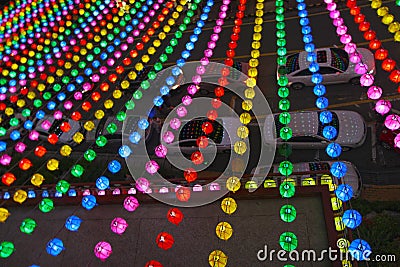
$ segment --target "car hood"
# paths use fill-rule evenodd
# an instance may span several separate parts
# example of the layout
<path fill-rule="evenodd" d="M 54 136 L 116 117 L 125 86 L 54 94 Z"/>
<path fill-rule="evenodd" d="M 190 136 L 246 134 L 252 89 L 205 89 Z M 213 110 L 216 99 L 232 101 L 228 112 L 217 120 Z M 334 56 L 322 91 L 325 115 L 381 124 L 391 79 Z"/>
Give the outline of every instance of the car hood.
<path fill-rule="evenodd" d="M 357 145 L 361 145 L 365 137 L 365 130 L 366 128 L 365 123 L 361 115 L 355 112 L 347 111 L 335 111 L 338 117 L 339 123 L 339 131 L 338 136 L 336 140 L 337 143 L 345 145 L 348 144 Z"/>

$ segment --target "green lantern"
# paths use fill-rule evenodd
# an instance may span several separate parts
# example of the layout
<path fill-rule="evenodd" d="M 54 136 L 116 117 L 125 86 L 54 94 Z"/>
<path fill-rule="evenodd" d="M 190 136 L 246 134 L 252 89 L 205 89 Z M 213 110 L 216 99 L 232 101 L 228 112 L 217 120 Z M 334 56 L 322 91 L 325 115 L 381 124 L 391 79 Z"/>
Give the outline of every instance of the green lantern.
<path fill-rule="evenodd" d="M 281 219 L 285 222 L 292 222 L 295 220 L 297 213 L 296 209 L 291 205 L 285 205 L 281 207 L 280 211 L 280 215 Z"/>
<path fill-rule="evenodd" d="M 281 139 L 286 141 L 289 140 L 292 136 L 292 129 L 289 127 L 282 127 L 280 130 L 280 137 L 283 138 Z"/>
<path fill-rule="evenodd" d="M 28 234 L 32 234 L 35 229 L 37 225 L 36 221 L 30 218 L 25 218 L 21 224 L 20 229 L 22 233 Z"/>
<path fill-rule="evenodd" d="M 31 110 L 27 108 L 25 109 L 23 109 L 22 112 L 22 116 L 25 117 L 29 117 L 31 114 Z"/>
<path fill-rule="evenodd" d="M 280 56 L 285 56 L 287 53 L 287 51 L 285 47 L 279 47 L 277 50 L 277 54 Z"/>
<path fill-rule="evenodd" d="M 279 86 L 287 86 L 289 82 L 287 77 L 285 76 L 280 76 L 277 82 Z"/>
<path fill-rule="evenodd" d="M 71 174 L 76 177 L 78 178 L 81 177 L 84 171 L 83 165 L 82 167 L 80 164 L 77 164 L 73 166 L 71 170 Z"/>
<path fill-rule="evenodd" d="M 163 66 L 162 67 L 162 63 L 158 62 L 154 65 L 154 69 L 157 71 L 158 71 L 162 70 Z"/>
<path fill-rule="evenodd" d="M 96 152 L 94 150 L 90 149 L 88 149 L 84 154 L 84 158 L 88 161 L 90 162 L 94 160 L 96 157 Z"/>
<path fill-rule="evenodd" d="M 133 94 L 133 98 L 137 100 L 140 100 L 141 99 L 143 94 L 140 90 L 136 90 Z"/>
<path fill-rule="evenodd" d="M 126 109 L 129 110 L 133 110 L 135 106 L 135 104 L 133 100 L 130 100 L 126 102 L 125 105 Z"/>
<path fill-rule="evenodd" d="M 279 116 L 279 121 L 280 123 L 285 125 L 289 124 L 291 120 L 291 116 L 290 113 L 286 112 L 282 112 Z"/>
<path fill-rule="evenodd" d="M 65 194 L 69 189 L 70 185 L 70 183 L 64 180 L 60 180 L 56 185 L 56 190 L 61 193 Z"/>
<path fill-rule="evenodd" d="M 145 90 L 147 90 L 150 86 L 150 82 L 147 80 L 143 81 L 142 81 L 140 86 Z"/>
<path fill-rule="evenodd" d="M 289 182 L 283 182 L 280 186 L 280 188 L 279 188 L 281 196 L 285 198 L 290 198 L 294 196 L 295 192 L 295 188 L 293 184 Z"/>
<path fill-rule="evenodd" d="M 126 118 L 126 113 L 123 111 L 119 111 L 116 115 L 116 117 L 118 121 L 123 122 Z"/>
<path fill-rule="evenodd" d="M 281 99 L 279 102 L 279 109 L 283 111 L 286 111 L 290 109 L 290 101 L 287 99 Z"/>
<path fill-rule="evenodd" d="M 15 248 L 13 243 L 8 241 L 3 241 L 0 245 L 0 257 L 3 258 L 7 258 L 14 252 Z"/>
<path fill-rule="evenodd" d="M 286 176 L 288 176 L 292 174 L 293 170 L 293 164 L 289 161 L 282 161 L 279 166 L 278 169 L 281 175 Z"/>
<path fill-rule="evenodd" d="M 109 134 L 114 134 L 117 130 L 117 125 L 115 123 L 111 123 L 107 125 L 106 129 Z"/>
<path fill-rule="evenodd" d="M 52 200 L 48 198 L 43 198 L 41 202 L 39 204 L 39 208 L 43 213 L 47 213 L 53 210 L 54 209 L 54 205 L 53 200 Z"/>
<path fill-rule="evenodd" d="M 289 89 L 286 87 L 280 87 L 278 90 L 278 96 L 281 98 L 287 98 L 289 95 Z"/>
<path fill-rule="evenodd" d="M 0 135 L 1 137 L 6 135 L 7 131 L 4 127 L 0 127 Z"/>
<path fill-rule="evenodd" d="M 107 138 L 101 135 L 102 136 L 99 136 L 96 140 L 96 145 L 100 147 L 104 147 L 107 143 Z"/>
<path fill-rule="evenodd" d="M 18 118 L 15 117 L 11 119 L 10 120 L 9 122 L 10 126 L 14 127 L 18 126 L 19 122 Z"/>
<path fill-rule="evenodd" d="M 147 76 L 148 76 L 148 79 L 153 80 L 157 77 L 157 75 L 155 71 L 150 71 Z"/>
<path fill-rule="evenodd" d="M 298 242 L 298 240 L 295 234 L 291 232 L 285 232 L 281 234 L 279 241 L 279 243 L 282 249 L 289 252 L 297 248 Z"/>

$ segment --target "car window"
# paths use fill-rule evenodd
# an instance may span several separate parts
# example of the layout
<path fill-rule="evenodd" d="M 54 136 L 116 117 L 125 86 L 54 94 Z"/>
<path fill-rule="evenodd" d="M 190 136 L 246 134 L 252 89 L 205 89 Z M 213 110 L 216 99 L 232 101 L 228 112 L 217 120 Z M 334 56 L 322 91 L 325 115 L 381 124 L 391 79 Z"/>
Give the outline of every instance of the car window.
<path fill-rule="evenodd" d="M 342 49 L 336 48 L 331 48 L 331 66 L 337 69 L 342 71 L 346 71 L 349 65 L 349 56 L 347 53 L 347 52 Z"/>
<path fill-rule="evenodd" d="M 291 138 L 287 141 L 292 142 L 300 143 L 303 142 L 303 143 L 306 142 L 311 142 L 316 143 L 321 142 L 321 139 L 317 138 L 318 137 L 308 136 L 295 136 Z"/>
<path fill-rule="evenodd" d="M 321 74 L 336 74 L 338 71 L 330 67 L 320 67 L 319 72 Z"/>
<path fill-rule="evenodd" d="M 308 68 L 306 69 L 305 69 L 293 75 L 296 76 L 311 76 L 313 74 Z"/>
<path fill-rule="evenodd" d="M 325 50 L 319 50 L 321 51 L 317 51 L 317 63 L 327 63 L 327 54 Z"/>

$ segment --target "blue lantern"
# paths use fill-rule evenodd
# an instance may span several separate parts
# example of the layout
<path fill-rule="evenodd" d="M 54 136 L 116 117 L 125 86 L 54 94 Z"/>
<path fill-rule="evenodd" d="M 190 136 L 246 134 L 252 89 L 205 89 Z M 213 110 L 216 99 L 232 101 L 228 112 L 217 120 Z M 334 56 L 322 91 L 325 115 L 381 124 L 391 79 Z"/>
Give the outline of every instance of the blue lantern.
<path fill-rule="evenodd" d="M 140 119 L 138 123 L 138 127 L 143 130 L 146 130 L 148 128 L 149 124 L 148 120 L 146 119 Z"/>
<path fill-rule="evenodd" d="M 19 139 L 21 135 L 19 131 L 17 130 L 13 130 L 10 134 L 10 136 L 11 140 L 15 141 Z"/>
<path fill-rule="evenodd" d="M 334 158 L 339 157 L 342 151 L 342 149 L 340 145 L 336 143 L 330 143 L 326 148 L 326 152 L 330 157 Z"/>
<path fill-rule="evenodd" d="M 314 90 L 313 91 L 316 96 L 323 96 L 326 92 L 326 88 L 325 86 L 321 84 L 318 84 L 314 86 Z"/>
<path fill-rule="evenodd" d="M 319 73 L 314 73 L 311 78 L 311 81 L 315 84 L 322 83 L 323 79 L 323 76 Z"/>
<path fill-rule="evenodd" d="M 3 141 L 0 141 L 0 152 L 1 152 L 5 151 L 7 147 L 7 143 Z"/>
<path fill-rule="evenodd" d="M 353 197 L 353 190 L 351 186 L 347 184 L 340 184 L 335 191 L 335 193 L 338 199 L 345 202 L 349 200 Z"/>
<path fill-rule="evenodd" d="M 78 217 L 74 215 L 72 215 L 66 219 L 65 227 L 70 231 L 75 232 L 79 230 L 82 220 Z"/>
<path fill-rule="evenodd" d="M 109 184 L 109 180 L 108 178 L 104 176 L 99 176 L 101 177 L 97 178 L 96 183 L 96 187 L 100 190 L 104 190 L 108 188 L 110 183 Z"/>
<path fill-rule="evenodd" d="M 27 130 L 32 130 L 33 126 L 33 122 L 30 120 L 28 120 L 24 122 L 24 128 Z"/>
<path fill-rule="evenodd" d="M 309 62 L 313 62 L 317 61 L 317 56 L 315 52 L 314 53 L 312 48 L 311 50 L 309 49 L 308 48 L 309 52 L 307 53 L 306 60 Z M 308 43 L 307 45 L 309 45 Z"/>
<path fill-rule="evenodd" d="M 319 116 L 319 119 L 321 123 L 326 124 L 330 123 L 332 120 L 333 116 L 331 112 L 329 111 L 322 111 Z"/>
<path fill-rule="evenodd" d="M 297 9 L 299 10 L 303 10 L 307 8 L 306 7 L 305 3 L 300 3 L 297 5 Z M 307 34 L 309 32 L 302 31 L 303 34 Z"/>
<path fill-rule="evenodd" d="M 364 240 L 360 239 L 356 239 L 352 241 L 348 249 L 348 250 L 353 258 L 359 261 L 360 261 L 368 259 L 372 252 L 370 245 Z"/>
<path fill-rule="evenodd" d="M 327 98 L 320 96 L 322 97 L 318 97 L 316 101 L 316 106 L 320 109 L 324 109 L 328 107 L 328 100 Z"/>
<path fill-rule="evenodd" d="M 56 256 L 58 255 L 65 249 L 63 244 L 62 240 L 58 239 L 59 238 L 55 238 L 51 240 L 47 243 L 47 245 L 46 250 L 48 254 L 53 255 L 51 256 Z"/>
<path fill-rule="evenodd" d="M 345 226 L 351 229 L 355 229 L 356 228 L 360 225 L 362 221 L 362 217 L 360 213 L 357 211 L 352 209 L 348 209 L 350 210 L 347 210 L 343 213 L 342 220 Z"/>
<path fill-rule="evenodd" d="M 85 209 L 90 210 L 94 208 L 97 204 L 96 203 L 96 197 L 92 195 L 87 195 L 82 198 L 82 205 Z"/>
<path fill-rule="evenodd" d="M 121 169 L 121 163 L 118 161 L 116 160 L 111 161 L 108 165 L 108 170 L 112 173 L 114 174 L 119 172 Z"/>
<path fill-rule="evenodd" d="M 45 198 L 49 197 L 49 192 L 46 190 L 45 189 L 42 193 L 42 197 Z"/>
<path fill-rule="evenodd" d="M 334 139 L 337 135 L 337 131 L 335 127 L 331 126 L 325 126 L 323 129 L 323 135 L 326 139 L 330 140 Z"/>
<path fill-rule="evenodd" d="M 308 14 L 307 10 L 302 10 L 298 12 L 298 16 L 302 18 L 304 18 L 308 16 Z"/>
<path fill-rule="evenodd" d="M 309 19 L 305 17 L 303 18 L 301 18 L 299 23 L 300 23 L 301 26 L 304 26 L 309 24 Z"/>
<path fill-rule="evenodd" d="M 160 96 L 156 96 L 153 100 L 154 105 L 158 107 L 160 107 L 164 102 L 163 98 Z"/>
<path fill-rule="evenodd" d="M 303 37 L 303 42 L 306 43 L 311 43 L 313 40 L 313 38 L 311 34 L 305 34 Z"/>
<path fill-rule="evenodd" d="M 341 162 L 334 162 L 331 167 L 330 171 L 332 175 L 340 179 L 340 178 L 344 177 L 347 171 L 347 167 L 345 163 Z"/>
<path fill-rule="evenodd" d="M 35 191 L 31 190 L 29 190 L 28 193 L 28 198 L 36 198 L 36 195 Z"/>
<path fill-rule="evenodd" d="M 168 94 L 170 90 L 167 86 L 164 86 L 160 88 L 160 94 L 163 95 L 163 96 Z"/>
<path fill-rule="evenodd" d="M 309 67 L 308 67 L 310 71 L 314 73 L 318 71 L 319 71 L 319 64 L 315 62 L 311 62 L 313 63 L 310 63 Z"/>
<path fill-rule="evenodd" d="M 167 85 L 171 86 L 175 84 L 175 78 L 172 76 L 168 76 L 170 77 L 167 77 L 165 81 Z"/>
<path fill-rule="evenodd" d="M 131 148 L 129 146 L 125 145 L 124 145 L 120 147 L 119 150 L 119 155 L 123 158 L 127 158 L 132 152 Z"/>
<path fill-rule="evenodd" d="M 129 137 L 130 142 L 134 144 L 138 144 L 139 140 L 140 142 L 141 136 L 138 132 L 133 132 Z"/>

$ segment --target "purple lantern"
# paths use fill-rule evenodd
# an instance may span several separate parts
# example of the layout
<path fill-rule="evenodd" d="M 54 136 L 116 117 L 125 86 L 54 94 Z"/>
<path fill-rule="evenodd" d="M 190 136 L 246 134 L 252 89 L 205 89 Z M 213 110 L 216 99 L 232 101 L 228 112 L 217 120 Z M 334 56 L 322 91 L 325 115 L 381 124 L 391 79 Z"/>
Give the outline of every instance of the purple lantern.
<path fill-rule="evenodd" d="M 144 193 L 147 192 L 148 188 L 149 188 L 150 182 L 145 178 L 141 177 L 136 180 L 136 187 L 139 191 Z"/>
<path fill-rule="evenodd" d="M 343 34 L 340 38 L 340 42 L 344 44 L 350 43 L 352 40 L 352 39 L 351 35 L 347 34 Z"/>
<path fill-rule="evenodd" d="M 129 196 L 125 198 L 123 205 L 126 210 L 131 212 L 135 211 L 139 204 L 138 200 L 134 197 L 133 196 Z"/>
<path fill-rule="evenodd" d="M 159 168 L 159 166 L 157 162 L 153 160 L 151 160 L 147 162 L 145 166 L 147 172 L 152 175 L 156 173 L 157 173 L 157 172 Z"/>
<path fill-rule="evenodd" d="M 393 131 L 399 129 L 400 127 L 400 116 L 393 114 L 388 116 L 387 116 L 384 123 L 387 128 Z"/>
<path fill-rule="evenodd" d="M 363 86 L 371 86 L 374 82 L 374 76 L 371 74 L 363 74 L 360 79 L 360 84 Z"/>
<path fill-rule="evenodd" d="M 389 101 L 383 100 L 378 100 L 375 106 L 376 113 L 377 112 L 382 115 L 386 114 L 390 111 L 391 107 L 391 103 Z"/>
<path fill-rule="evenodd" d="M 343 25 L 341 25 L 337 27 L 336 32 L 338 35 L 342 35 L 346 33 L 347 31 L 347 26 Z"/>
<path fill-rule="evenodd" d="M 349 59 L 352 63 L 356 64 L 360 62 L 361 61 L 361 57 L 360 54 L 355 51 L 356 52 L 351 53 Z"/>
<path fill-rule="evenodd" d="M 367 94 L 369 99 L 373 99 L 374 100 L 379 99 L 382 95 L 382 89 L 380 87 L 376 86 L 372 86 L 368 88 Z"/>
<path fill-rule="evenodd" d="M 111 246 L 108 242 L 102 241 L 98 243 L 97 243 L 94 249 L 95 256 L 101 260 L 102 261 L 104 261 L 111 255 L 112 251 L 112 247 Z"/>
<path fill-rule="evenodd" d="M 119 235 L 123 234 L 128 226 L 127 222 L 123 218 L 117 217 L 116 218 L 115 217 L 111 223 L 111 230 L 115 233 Z"/>
<path fill-rule="evenodd" d="M 337 18 L 333 20 L 333 25 L 337 27 L 343 25 L 343 21 L 344 22 L 342 18 L 340 17 Z"/>
<path fill-rule="evenodd" d="M 332 3 L 327 3 L 327 7 L 325 8 L 329 11 L 333 11 L 336 10 L 337 5 L 335 4 L 337 3 L 334 3 L 330 2 Z"/>

